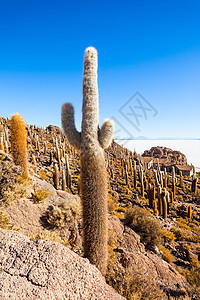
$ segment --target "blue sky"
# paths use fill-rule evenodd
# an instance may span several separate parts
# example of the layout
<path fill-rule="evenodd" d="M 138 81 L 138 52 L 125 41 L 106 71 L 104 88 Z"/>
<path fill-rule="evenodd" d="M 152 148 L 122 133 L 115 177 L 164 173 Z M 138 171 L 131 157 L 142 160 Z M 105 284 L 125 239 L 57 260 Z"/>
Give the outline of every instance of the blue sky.
<path fill-rule="evenodd" d="M 152 138 L 157 137 L 189 137 L 200 138 L 200 124 L 199 120 L 200 104 L 200 4 L 198 0 L 151 1 L 147 0 L 135 1 L 78 1 L 14 0 L 0 0 L 0 95 L 1 111 L 0 116 L 10 116 L 16 112 L 21 113 L 27 123 L 45 126 L 52 124 L 60 126 L 60 112 L 62 104 L 67 101 L 73 103 L 75 107 L 77 128 L 80 129 L 81 121 L 82 93 L 82 72 L 84 51 L 87 46 L 94 46 L 98 50 L 99 64 L 100 124 L 106 117 L 114 117 L 117 124 L 116 128 L 121 130 L 119 137 L 144 135 Z M 146 115 L 142 113 L 142 109 L 138 108 L 139 103 L 146 107 Z M 133 107 L 136 117 L 127 113 L 129 108 Z M 134 97 L 128 101 L 138 91 L 143 98 Z"/>

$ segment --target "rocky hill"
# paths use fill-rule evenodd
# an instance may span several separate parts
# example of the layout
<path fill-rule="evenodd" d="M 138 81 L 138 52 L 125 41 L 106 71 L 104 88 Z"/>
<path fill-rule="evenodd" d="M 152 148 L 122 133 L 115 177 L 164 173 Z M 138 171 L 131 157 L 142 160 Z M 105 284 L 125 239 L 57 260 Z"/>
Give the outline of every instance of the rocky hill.
<path fill-rule="evenodd" d="M 0 244 L 1 254 L 0 258 L 2 287 L 0 293 L 2 299 L 6 292 L 11 297 L 18 297 L 20 294 L 31 299 L 35 299 L 33 294 L 38 294 L 41 300 L 45 295 L 46 299 L 62 298 L 64 294 L 67 299 L 104 299 L 121 298 L 110 289 L 102 281 L 102 277 L 95 267 L 89 266 L 89 262 L 73 253 L 82 254 L 82 238 L 81 221 L 74 218 L 66 222 L 61 226 L 51 227 L 48 223 L 46 219 L 53 206 L 55 207 L 64 201 L 77 208 L 80 204 L 80 200 L 78 196 L 71 195 L 63 191 L 58 191 L 50 184 L 33 174 L 31 177 L 32 185 L 28 187 L 27 196 L 16 200 L 10 205 L 5 208 L 9 222 L 6 223 L 4 217 L 4 228 L 9 228 L 9 226 L 15 226 L 10 228 L 15 230 L 0 230 Z M 176 296 L 187 294 L 191 289 L 186 280 L 171 266 L 154 253 L 145 251 L 145 247 L 140 241 L 140 236 L 130 228 L 126 226 L 114 215 L 109 215 L 110 245 L 115 256 L 110 262 L 110 271 L 113 272 L 112 268 L 117 266 L 121 273 L 125 273 L 132 272 L 134 268 L 134 274 L 146 277 L 154 284 L 158 285 L 164 289 L 167 294 Z M 48 189 L 49 194 L 42 204 L 35 203 L 33 195 L 38 190 L 45 190 Z M 99 282 L 99 288 L 97 283 L 94 290 L 90 287 L 94 285 L 93 280 Z M 97 290 L 104 285 L 105 293 Z M 51 243 L 42 241 L 40 239 L 56 241 Z M 48 268 L 46 269 L 46 260 L 48 252 Z M 9 290 L 5 289 L 9 280 Z M 78 269 L 80 273 L 81 279 L 77 275 Z M 57 287 L 61 281 L 62 286 Z M 13 160 L 9 160 L 11 166 Z M 57 278 L 54 283 L 53 278 Z M 24 295 L 21 291 L 26 291 Z M 92 294 L 95 298 L 90 298 Z M 67 248 L 73 249 L 73 252 Z M 77 294 L 76 288 L 80 294 Z M 81 286 L 84 287 L 82 291 Z M 60 244 L 68 247 L 61 246 Z M 114 260 L 117 259 L 118 263 Z"/>
<path fill-rule="evenodd" d="M 128 299 L 198 299 L 199 280 L 200 235 L 199 224 L 200 201 L 199 190 L 192 191 L 192 179 L 179 176 L 173 179 L 171 174 L 167 174 L 166 182 L 159 172 L 155 177 L 155 170 L 145 170 L 141 172 L 139 164 L 134 170 L 134 161 L 139 156 L 113 142 L 112 146 L 105 152 L 109 177 L 109 199 L 108 203 L 109 213 L 109 261 L 106 282 L 113 287 L 123 296 Z M 43 247 L 57 247 L 67 255 L 71 255 L 68 249 L 73 250 L 73 259 L 77 259 L 77 264 L 86 263 L 83 257 L 82 236 L 81 204 L 79 196 L 79 153 L 70 147 L 59 128 L 50 125 L 46 130 L 35 126 L 27 126 L 28 140 L 29 167 L 30 179 L 26 180 L 22 177 L 20 167 L 14 165 L 10 152 L 9 127 L 8 120 L 2 118 L 0 131 L 4 140 L 4 149 L 0 151 L 0 223 L 2 238 L 0 249 L 2 254 L 0 263 L 3 276 L 0 288 L 1 293 L 6 293 L 6 286 L 12 272 L 12 263 L 8 266 L 4 259 L 5 251 L 9 253 L 7 259 L 9 265 L 9 257 L 13 262 L 9 239 L 20 240 L 27 248 L 29 244 L 35 249 L 39 243 Z M 160 189 L 166 189 L 170 197 L 167 203 L 166 216 L 159 206 L 161 199 Z M 105 294 L 100 298 L 93 299 L 113 299 L 106 293 L 110 293 L 118 298 L 113 290 L 108 288 L 97 270 L 92 267 L 101 284 L 105 286 Z M 55 282 L 50 284 L 54 271 L 52 267 L 52 273 L 47 275 L 47 285 L 41 287 L 41 298 L 47 287 L 53 293 Z M 59 185 L 55 187 L 54 176 L 54 167 L 56 163 L 59 167 Z M 83 281 L 79 280 L 82 288 L 77 287 L 83 295 L 86 287 L 84 281 L 86 277 L 92 275 L 84 272 Z M 30 299 L 34 299 L 33 287 L 27 278 L 27 272 L 24 279 L 30 288 Z M 67 292 L 62 283 L 60 287 L 62 293 L 56 291 L 58 299 Z M 62 169 L 68 174 L 67 185 L 63 185 Z M 19 272 L 17 280 L 19 292 L 22 278 Z M 7 291 L 14 299 L 14 295 L 10 292 L 13 288 L 15 280 L 12 276 L 12 284 L 11 289 Z M 15 272 L 23 262 L 23 255 L 19 254 L 22 260 L 16 267 Z M 77 298 L 73 297 L 68 299 L 88 299 L 81 296 Z M 63 261 L 59 255 L 54 259 Z M 47 242 L 36 242 L 39 240 L 47 240 Z M 66 268 L 61 273 L 66 275 Z"/>

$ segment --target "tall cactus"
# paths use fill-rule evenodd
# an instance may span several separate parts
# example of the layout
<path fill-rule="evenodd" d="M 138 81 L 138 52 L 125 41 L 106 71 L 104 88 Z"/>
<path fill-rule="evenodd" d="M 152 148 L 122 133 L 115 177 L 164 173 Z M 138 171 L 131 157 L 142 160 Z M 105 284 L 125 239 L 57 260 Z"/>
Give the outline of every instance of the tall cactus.
<path fill-rule="evenodd" d="M 104 155 L 104 149 L 108 147 L 111 143 L 114 124 L 112 120 L 106 120 L 99 130 L 99 109 L 97 77 L 97 52 L 95 48 L 91 47 L 86 49 L 84 59 L 83 86 L 82 126 L 82 133 L 78 132 L 75 127 L 73 106 L 69 103 L 63 104 L 61 116 L 62 120 L 62 126 L 65 134 L 70 144 L 75 148 L 80 150 L 81 178 L 81 194 L 83 209 L 84 246 L 84 255 L 89 259 L 91 263 L 95 264 L 104 276 L 107 268 L 107 241 L 108 237 L 107 220 L 107 176 Z"/>
<path fill-rule="evenodd" d="M 27 136 L 25 124 L 22 116 L 17 113 L 12 116 L 12 117 L 10 121 L 11 143 L 11 150 L 13 158 L 14 163 L 21 166 L 23 170 L 23 174 L 27 177 L 29 177 L 28 167 L 27 148 Z"/>

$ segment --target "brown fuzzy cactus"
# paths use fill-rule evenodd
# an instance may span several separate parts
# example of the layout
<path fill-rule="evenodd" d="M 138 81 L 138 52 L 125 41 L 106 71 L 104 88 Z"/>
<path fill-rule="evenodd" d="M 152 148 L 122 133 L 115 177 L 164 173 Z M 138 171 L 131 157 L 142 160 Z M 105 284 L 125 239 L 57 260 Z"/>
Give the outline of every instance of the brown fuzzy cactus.
<path fill-rule="evenodd" d="M 113 124 L 113 120 L 106 120 L 99 130 L 99 109 L 98 96 L 97 73 L 97 52 L 95 48 L 90 47 L 86 49 L 84 59 L 83 86 L 82 126 L 82 133 L 78 132 L 75 127 L 73 106 L 69 103 L 63 104 L 61 116 L 62 120 L 62 126 L 65 134 L 70 144 L 77 149 L 80 149 L 81 176 L 80 180 L 81 184 L 81 196 L 83 208 L 84 247 L 84 256 L 88 258 L 93 265 L 94 263 L 104 276 L 107 268 L 107 242 L 108 236 L 107 221 L 108 217 L 107 212 L 107 175 L 104 156 L 104 149 L 110 145 L 112 140 Z"/>
<path fill-rule="evenodd" d="M 22 116 L 17 113 L 13 115 L 10 121 L 11 142 L 11 151 L 13 158 L 14 163 L 21 166 L 23 170 L 24 176 L 29 177 L 28 169 L 27 148 L 27 135 L 24 121 Z"/>
<path fill-rule="evenodd" d="M 56 163 L 54 166 L 53 179 L 53 181 L 55 189 L 57 189 L 58 191 L 59 187 L 59 173 L 58 166 Z"/>
<path fill-rule="evenodd" d="M 166 219 L 167 219 L 168 206 L 167 199 L 167 192 L 165 188 L 164 188 L 161 194 L 162 200 L 162 210 L 163 218 Z"/>

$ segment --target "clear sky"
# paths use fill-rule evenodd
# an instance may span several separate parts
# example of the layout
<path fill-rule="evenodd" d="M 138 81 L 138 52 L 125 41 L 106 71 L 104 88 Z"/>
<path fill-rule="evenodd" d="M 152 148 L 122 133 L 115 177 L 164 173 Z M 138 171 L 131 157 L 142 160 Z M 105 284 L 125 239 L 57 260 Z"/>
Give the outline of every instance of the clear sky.
<path fill-rule="evenodd" d="M 200 138 L 200 0 L 160 0 L 107 1 L 27 0 L 0 0 L 0 116 L 10 116 L 16 112 L 22 115 L 27 123 L 45 126 L 51 124 L 60 126 L 60 114 L 62 103 L 67 101 L 72 103 L 75 107 L 77 129 L 80 129 L 81 122 L 83 57 L 85 48 L 89 46 L 95 46 L 99 55 L 99 68 L 98 72 L 100 103 L 100 124 L 106 117 L 113 117 L 116 122 L 116 128 L 120 138 L 127 136 L 168 137 L 189 137 Z"/>

